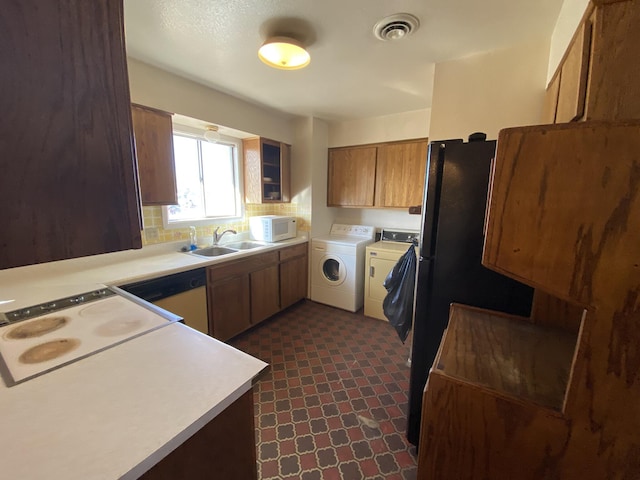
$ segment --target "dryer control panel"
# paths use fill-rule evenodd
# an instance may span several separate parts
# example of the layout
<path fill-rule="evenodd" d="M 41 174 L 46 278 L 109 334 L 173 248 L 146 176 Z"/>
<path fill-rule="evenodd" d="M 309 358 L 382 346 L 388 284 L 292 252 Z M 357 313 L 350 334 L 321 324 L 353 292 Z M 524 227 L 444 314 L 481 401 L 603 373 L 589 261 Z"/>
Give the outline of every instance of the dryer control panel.
<path fill-rule="evenodd" d="M 333 224 L 331 228 L 330 234 L 333 235 L 356 236 L 358 237 L 374 239 L 375 237 L 375 227 L 371 226 L 337 224 Z"/>

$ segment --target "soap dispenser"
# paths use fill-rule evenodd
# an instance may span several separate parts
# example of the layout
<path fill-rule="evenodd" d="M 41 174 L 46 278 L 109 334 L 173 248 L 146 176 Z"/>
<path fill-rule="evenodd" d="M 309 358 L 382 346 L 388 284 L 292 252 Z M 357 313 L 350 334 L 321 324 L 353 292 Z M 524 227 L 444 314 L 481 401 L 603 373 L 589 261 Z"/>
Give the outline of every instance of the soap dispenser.
<path fill-rule="evenodd" d="M 192 251 L 197 249 L 197 244 L 196 227 L 194 226 L 190 226 L 190 244 L 189 249 Z"/>

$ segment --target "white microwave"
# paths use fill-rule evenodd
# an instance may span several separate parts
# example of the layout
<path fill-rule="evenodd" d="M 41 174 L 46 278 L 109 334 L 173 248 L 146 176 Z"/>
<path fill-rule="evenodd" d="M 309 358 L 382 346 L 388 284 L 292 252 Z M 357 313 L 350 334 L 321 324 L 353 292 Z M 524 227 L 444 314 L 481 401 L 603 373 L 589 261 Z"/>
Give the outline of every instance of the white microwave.
<path fill-rule="evenodd" d="M 255 240 L 269 242 L 275 242 L 295 237 L 297 233 L 296 222 L 295 217 L 270 215 L 258 216 L 250 217 L 249 222 L 251 238 Z"/>

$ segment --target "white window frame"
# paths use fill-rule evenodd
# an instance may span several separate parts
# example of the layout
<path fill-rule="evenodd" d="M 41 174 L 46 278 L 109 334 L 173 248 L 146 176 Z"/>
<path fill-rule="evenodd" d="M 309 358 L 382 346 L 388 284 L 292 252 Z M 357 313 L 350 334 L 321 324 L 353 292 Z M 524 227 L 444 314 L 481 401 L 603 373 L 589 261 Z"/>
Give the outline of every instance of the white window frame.
<path fill-rule="evenodd" d="M 163 229 L 169 229 L 187 228 L 190 226 L 214 226 L 220 224 L 225 224 L 239 222 L 243 220 L 245 215 L 245 209 L 242 167 L 240 160 L 242 157 L 242 143 L 241 139 L 224 135 L 220 135 L 219 143 L 233 145 L 233 159 L 235 174 L 235 183 L 236 201 L 239 206 L 240 215 L 236 216 L 230 216 L 208 217 L 193 219 L 174 221 L 169 221 L 168 206 L 162 206 L 162 213 Z M 184 125 L 174 124 L 173 130 L 173 134 L 190 137 L 203 142 L 206 142 L 203 136 L 204 131 Z"/>

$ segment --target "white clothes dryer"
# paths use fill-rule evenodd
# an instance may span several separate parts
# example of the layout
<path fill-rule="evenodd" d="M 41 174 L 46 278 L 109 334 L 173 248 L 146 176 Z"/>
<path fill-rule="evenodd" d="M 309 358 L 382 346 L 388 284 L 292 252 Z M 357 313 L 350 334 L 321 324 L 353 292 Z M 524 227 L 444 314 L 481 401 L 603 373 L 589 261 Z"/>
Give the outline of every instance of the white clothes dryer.
<path fill-rule="evenodd" d="M 375 226 L 332 224 L 330 235 L 313 238 L 311 248 L 312 263 L 311 268 L 311 300 L 350 311 L 355 312 L 362 308 L 364 301 L 364 285 L 365 251 L 366 246 L 374 242 L 375 234 Z"/>

